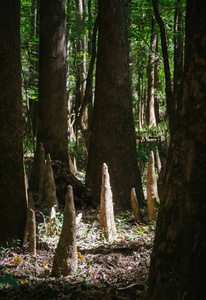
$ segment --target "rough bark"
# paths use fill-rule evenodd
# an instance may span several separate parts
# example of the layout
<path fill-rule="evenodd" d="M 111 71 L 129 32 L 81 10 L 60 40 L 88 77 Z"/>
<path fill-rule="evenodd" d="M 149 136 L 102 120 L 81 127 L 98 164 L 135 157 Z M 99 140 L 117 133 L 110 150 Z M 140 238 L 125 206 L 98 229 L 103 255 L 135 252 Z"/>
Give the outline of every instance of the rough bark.
<path fill-rule="evenodd" d="M 115 240 L 116 236 L 116 226 L 114 218 L 113 199 L 112 192 L 110 184 L 110 178 L 107 165 L 104 163 L 102 167 L 102 176 L 101 197 L 100 218 L 99 220 L 100 224 L 100 228 L 102 232 L 102 236 L 106 237 L 106 238 L 109 242 L 113 242 Z"/>
<path fill-rule="evenodd" d="M 58 209 L 58 201 L 56 195 L 56 187 L 54 179 L 52 167 L 52 163 L 51 158 L 49 153 L 48 152 L 47 156 L 45 168 L 44 181 L 43 201 L 49 212 L 50 212 L 53 206 L 56 206 Z"/>
<path fill-rule="evenodd" d="M 131 193 L 131 204 L 134 216 L 136 222 L 138 223 L 143 221 L 141 211 L 139 207 L 139 206 L 135 190 L 136 189 L 132 188 Z"/>
<path fill-rule="evenodd" d="M 31 253 L 35 256 L 36 256 L 36 226 L 35 211 L 30 208 L 28 208 L 27 216 L 26 231 L 26 235 L 24 240 L 24 244 L 25 246 L 27 242 L 28 244 L 28 248 Z"/>
<path fill-rule="evenodd" d="M 68 164 L 68 148 L 67 125 L 67 113 L 66 90 L 66 49 L 65 34 L 66 30 L 65 13 L 65 6 L 66 0 L 49 0 L 40 0 L 40 39 L 39 62 L 39 103 L 38 126 L 38 133 L 37 137 L 38 141 L 43 143 L 46 155 L 50 153 L 52 160 L 59 160 Z"/>
<path fill-rule="evenodd" d="M 45 153 L 44 148 L 42 143 L 40 143 L 40 154 L 39 171 L 39 180 L 38 197 L 38 202 L 41 203 L 42 201 L 44 186 L 45 169 Z"/>
<path fill-rule="evenodd" d="M 43 145 L 40 141 L 37 145 L 34 157 L 34 161 L 32 167 L 31 175 L 29 181 L 29 191 L 31 191 L 34 193 L 38 193 L 40 188 L 41 188 L 43 182 L 42 181 L 42 173 L 44 177 L 43 166 L 43 161 L 45 161 L 45 152 L 43 146 Z"/>
<path fill-rule="evenodd" d="M 31 192 L 30 191 L 28 198 L 27 218 L 24 234 L 23 245 L 24 243 L 25 247 L 28 242 L 28 247 L 29 251 L 33 253 L 33 255 L 36 255 L 36 226 L 35 209 L 33 197 Z"/>
<path fill-rule="evenodd" d="M 149 222 L 154 221 L 156 221 L 157 217 L 157 209 L 160 202 L 158 193 L 157 184 L 157 180 L 155 172 L 155 166 L 154 155 L 152 151 L 151 151 L 150 155 L 150 159 L 148 164 L 147 177 L 147 181 L 146 185 L 147 191 L 147 206 L 148 220 Z"/>
<path fill-rule="evenodd" d="M 64 218 L 62 230 L 55 254 L 53 262 L 52 271 L 52 276 L 58 276 L 62 275 L 65 276 L 73 274 L 77 269 L 77 258 L 76 235 L 76 220 L 72 186 L 67 186 L 67 194 L 65 200 Z"/>
<path fill-rule="evenodd" d="M 150 269 L 149 282 L 149 290 L 147 299 L 172 299 L 188 299 L 193 300 L 206 298 L 205 280 L 206 276 L 206 237 L 205 233 L 206 227 L 206 203 L 205 199 L 206 191 L 205 179 L 206 167 L 206 146 L 205 142 L 206 138 L 206 55 L 206 21 L 205 23 L 206 10 L 205 1 L 201 0 L 193 0 L 187 1 L 186 12 L 186 26 L 184 75 L 181 99 L 181 110 L 179 114 L 178 122 L 173 141 L 172 141 L 167 162 L 166 179 L 163 198 L 160 205 L 157 228 Z"/>
<path fill-rule="evenodd" d="M 184 14 L 183 1 L 181 0 L 177 0 L 176 3 L 174 21 L 174 68 L 173 85 L 174 95 L 175 115 L 180 108 L 179 98 L 180 99 L 182 98 L 179 95 L 181 91 L 181 87 L 183 72 L 183 42 L 184 35 L 183 30 Z"/>
<path fill-rule="evenodd" d="M 159 174 L 158 183 L 158 193 L 160 198 L 160 202 L 161 201 L 163 194 L 164 187 L 165 181 L 166 164 L 166 158 L 162 158 L 161 163 L 161 170 Z"/>
<path fill-rule="evenodd" d="M 99 1 L 99 8 L 98 21 L 99 25 L 98 44 L 96 79 L 95 99 L 90 142 L 87 168 L 86 173 L 86 186 L 90 188 L 98 203 L 100 195 L 101 177 L 101 168 L 103 163 L 107 164 L 110 171 L 110 177 L 115 208 L 131 208 L 131 202 L 130 198 L 131 188 L 135 187 L 138 192 L 138 198 L 140 206 L 142 206 L 144 198 L 141 185 L 141 177 L 139 171 L 137 162 L 135 129 L 133 119 L 131 86 L 128 59 L 128 45 L 126 29 L 125 4 L 123 0 L 117 0 L 111 1 L 108 0 L 104 1 Z"/>
<path fill-rule="evenodd" d="M 0 171 L 0 246 L 9 247 L 13 241 L 19 239 L 23 241 L 24 230 L 26 222 L 27 211 L 23 159 L 23 143 L 22 110 L 21 81 L 21 65 L 20 42 L 20 0 L 15 1 L 7 0 L 1 0 L 0 5 L 0 92 Z"/>

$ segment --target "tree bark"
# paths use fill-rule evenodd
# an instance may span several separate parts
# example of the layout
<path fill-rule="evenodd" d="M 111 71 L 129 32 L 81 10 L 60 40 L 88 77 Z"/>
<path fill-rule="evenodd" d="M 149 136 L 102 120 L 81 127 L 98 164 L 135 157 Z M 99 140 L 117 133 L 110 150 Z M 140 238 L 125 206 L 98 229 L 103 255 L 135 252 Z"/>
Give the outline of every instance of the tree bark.
<path fill-rule="evenodd" d="M 157 185 L 157 181 L 155 171 L 155 166 L 154 155 L 152 151 L 151 150 L 149 162 L 148 164 L 147 177 L 146 189 L 147 187 L 147 204 L 148 220 L 149 222 L 156 221 L 157 217 L 157 209 L 159 205 L 160 202 L 158 192 Z"/>
<path fill-rule="evenodd" d="M 115 240 L 116 236 L 116 226 L 114 218 L 113 199 L 113 197 L 110 184 L 110 178 L 107 165 L 104 163 L 102 167 L 102 176 L 101 197 L 101 201 L 100 216 L 99 220 L 100 226 L 100 230 L 102 231 L 102 235 L 106 237 L 107 238 L 109 242 L 113 242 Z"/>
<path fill-rule="evenodd" d="M 205 23 L 206 9 L 204 0 L 192 0 L 187 2 L 186 13 L 185 65 L 183 84 L 181 99 L 181 110 L 179 114 L 178 123 L 170 149 L 169 154 L 166 175 L 166 183 L 163 196 L 160 207 L 155 240 L 151 262 L 149 280 L 149 291 L 147 299 L 195 299 L 206 299 L 205 281 L 206 273 L 206 237 L 205 233 L 206 227 L 206 204 L 205 200 L 206 190 L 205 178 L 206 168 L 206 146 L 205 142 L 206 138 L 206 55 L 206 21 Z"/>
<path fill-rule="evenodd" d="M 175 11 L 174 30 L 174 69 L 173 84 L 174 96 L 175 114 L 179 111 L 180 107 L 179 99 L 181 99 L 181 97 L 179 97 L 179 95 L 181 91 L 181 87 L 183 72 L 183 22 L 184 18 L 183 11 L 183 5 L 182 0 L 177 0 L 176 3 Z"/>
<path fill-rule="evenodd" d="M 0 246 L 6 247 L 11 246 L 12 242 L 18 239 L 23 241 L 23 238 L 27 214 L 27 207 L 25 185 L 23 159 L 23 138 L 22 115 L 21 76 L 21 63 L 20 40 L 20 0 L 15 1 L 9 0 L 2 0 L 0 3 L 0 64 L 1 68 L 0 77 L 0 162 L 0 236 Z"/>
<path fill-rule="evenodd" d="M 66 276 L 74 273 L 77 269 L 77 258 L 76 235 L 76 220 L 72 186 L 67 186 L 67 194 L 65 200 L 64 218 L 62 230 L 55 254 L 53 262 L 52 271 L 52 276 L 59 276 L 61 275 Z"/>
<path fill-rule="evenodd" d="M 125 4 L 123 0 L 117 0 L 111 1 L 107 0 L 105 1 L 99 1 L 99 11 L 98 20 L 99 24 L 98 45 L 97 61 L 96 80 L 95 99 L 93 117 L 89 150 L 89 154 L 86 175 L 86 186 L 91 189 L 99 204 L 100 195 L 101 177 L 101 167 L 103 163 L 107 164 L 110 171 L 110 177 L 115 207 L 131 208 L 130 193 L 133 186 L 138 192 L 138 198 L 142 207 L 143 202 L 143 194 L 141 184 L 141 179 L 137 163 L 136 148 L 136 140 L 132 109 L 132 98 L 128 59 L 128 45 L 126 29 Z"/>
<path fill-rule="evenodd" d="M 40 0 L 40 42 L 39 65 L 39 103 L 38 126 L 38 133 L 37 137 L 38 141 L 43 143 L 46 155 L 50 153 L 52 160 L 59 160 L 68 164 L 68 148 L 67 125 L 67 113 L 66 90 L 66 39 L 65 34 L 66 30 L 65 13 L 65 6 L 66 0 L 49 0 Z"/>
<path fill-rule="evenodd" d="M 149 56 L 149 58 L 147 70 L 148 87 L 147 100 L 147 125 L 150 127 L 156 127 L 156 123 L 155 106 L 154 87 L 154 70 L 156 43 L 157 36 L 154 31 L 154 21 L 152 17 L 152 29 L 150 45 L 151 47 L 151 53 Z"/>

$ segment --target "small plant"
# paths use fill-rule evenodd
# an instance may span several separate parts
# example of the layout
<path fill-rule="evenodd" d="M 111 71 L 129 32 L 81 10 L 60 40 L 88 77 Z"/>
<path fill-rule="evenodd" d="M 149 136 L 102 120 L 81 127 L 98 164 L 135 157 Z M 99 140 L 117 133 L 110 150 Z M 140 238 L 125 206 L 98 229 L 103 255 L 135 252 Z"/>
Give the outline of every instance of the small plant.
<path fill-rule="evenodd" d="M 20 290 L 18 283 L 12 278 L 10 276 L 6 276 L 2 277 L 0 275 L 0 288 L 3 288 L 4 286 L 4 284 L 8 284 L 12 286 L 14 286 L 12 287 L 18 291 Z"/>

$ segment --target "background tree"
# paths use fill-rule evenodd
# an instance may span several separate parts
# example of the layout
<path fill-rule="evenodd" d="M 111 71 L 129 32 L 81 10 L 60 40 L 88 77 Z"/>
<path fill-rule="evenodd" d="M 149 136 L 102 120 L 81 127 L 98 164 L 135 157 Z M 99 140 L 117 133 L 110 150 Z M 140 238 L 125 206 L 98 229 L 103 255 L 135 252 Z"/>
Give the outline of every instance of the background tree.
<path fill-rule="evenodd" d="M 157 123 L 156 121 L 155 108 L 155 97 L 154 93 L 155 83 L 154 71 L 155 65 L 155 55 L 157 39 L 157 35 L 155 33 L 154 19 L 155 18 L 151 17 L 152 23 L 151 42 L 150 40 L 151 53 L 149 56 L 148 64 L 147 69 L 148 86 L 147 99 L 147 123 L 149 127 L 156 127 Z"/>
<path fill-rule="evenodd" d="M 95 99 L 88 162 L 86 174 L 86 184 L 98 198 L 99 201 L 101 181 L 101 167 L 103 163 L 107 164 L 110 171 L 110 176 L 115 206 L 116 208 L 120 207 L 127 208 L 131 207 L 130 200 L 131 188 L 135 187 L 138 194 L 137 196 L 141 206 L 143 202 L 143 197 L 140 174 L 137 163 L 135 130 L 134 126 L 132 110 L 132 103 L 131 84 L 129 71 L 128 54 L 128 45 L 126 29 L 125 2 L 120 0 L 108 1 L 99 1 L 99 10 L 98 19 L 99 25 L 96 82 Z"/>
<path fill-rule="evenodd" d="M 148 299 L 204 299 L 206 296 L 205 286 L 206 266 L 205 236 L 206 222 L 205 182 L 206 162 L 205 156 L 206 148 L 205 142 L 206 134 L 206 92 L 205 88 L 206 82 L 206 24 L 205 19 L 206 11 L 206 7 L 203 0 L 192 0 L 187 2 L 185 54 L 185 64 L 181 100 L 181 108 L 177 125 L 169 153 L 164 194 L 160 207 L 155 242 L 152 257 L 149 279 L 149 288 Z"/>
<path fill-rule="evenodd" d="M 14 240 L 19 240 L 23 241 L 23 236 L 26 222 L 27 208 L 25 187 L 23 159 L 23 138 L 22 115 L 21 77 L 21 63 L 20 40 L 20 0 L 16 1 L 8 0 L 2 0 L 0 3 L 0 63 L 1 67 L 0 78 L 0 124 L 1 128 L 0 135 L 0 168 L 1 172 L 0 187 L 0 246 L 10 246 Z"/>

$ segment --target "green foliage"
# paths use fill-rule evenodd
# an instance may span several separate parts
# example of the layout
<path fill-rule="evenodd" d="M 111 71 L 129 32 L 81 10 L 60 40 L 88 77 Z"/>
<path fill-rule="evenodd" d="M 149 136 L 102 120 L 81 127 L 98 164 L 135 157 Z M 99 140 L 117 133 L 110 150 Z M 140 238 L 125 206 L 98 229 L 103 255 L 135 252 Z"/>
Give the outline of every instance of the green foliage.
<path fill-rule="evenodd" d="M 20 290 L 18 283 L 13 279 L 9 276 L 7 276 L 1 277 L 0 275 L 0 288 L 2 288 L 4 286 L 3 283 L 6 284 L 6 283 L 12 286 L 14 286 L 12 287 L 18 291 Z"/>
<path fill-rule="evenodd" d="M 150 41 L 152 29 L 152 18 L 154 17 L 152 1 L 138 0 L 140 1 L 131 0 L 133 1 L 126 1 L 127 5 L 128 27 L 128 35 L 130 42 L 131 55 L 132 59 L 130 62 L 132 74 L 133 107 L 136 130 L 139 134 L 152 134 L 154 137 L 160 135 L 165 136 L 165 132 L 168 131 L 168 125 L 166 107 L 165 84 L 165 78 L 159 26 L 154 21 L 154 30 L 158 37 L 158 52 L 155 56 L 155 61 L 158 65 L 158 87 L 155 88 L 155 96 L 159 104 L 160 123 L 156 129 L 149 129 L 144 126 L 140 132 L 139 127 L 139 107 L 146 103 L 147 87 L 147 72 L 148 58 L 151 53 Z M 87 5 L 86 10 L 80 17 L 76 7 L 76 1 L 67 1 L 66 12 L 66 23 L 68 47 L 67 52 L 67 64 L 68 68 L 67 81 L 67 90 L 70 114 L 75 116 L 76 112 L 75 110 L 77 74 L 77 70 L 84 57 L 86 63 L 86 71 L 88 71 L 91 55 L 91 49 L 89 49 L 89 43 L 91 43 L 91 34 L 97 14 L 97 1 L 91 1 L 91 10 L 89 13 Z M 37 0 L 21 0 L 21 35 L 23 99 L 23 110 L 28 122 L 32 116 L 32 104 L 38 102 L 38 80 L 39 76 L 38 71 L 39 49 L 39 9 Z M 160 13 L 165 25 L 167 40 L 169 60 L 171 72 L 171 79 L 173 75 L 174 64 L 173 60 L 174 50 L 174 20 L 175 8 L 179 5 L 183 13 L 185 13 L 186 0 L 181 3 L 171 0 L 160 0 L 158 3 Z M 34 152 L 36 142 L 31 131 L 31 125 L 25 130 L 24 147 L 24 153 L 29 155 Z M 77 159 L 85 154 L 83 141 L 81 139 L 78 145 L 71 141 L 68 146 L 69 153 Z M 138 160 L 144 162 L 148 161 L 148 149 L 144 146 L 138 152 Z M 86 42 L 86 52 L 78 51 L 78 41 Z M 184 35 L 184 28 L 179 34 Z M 81 81 L 85 80 L 84 76 Z M 144 107 L 144 114 L 146 110 Z"/>

